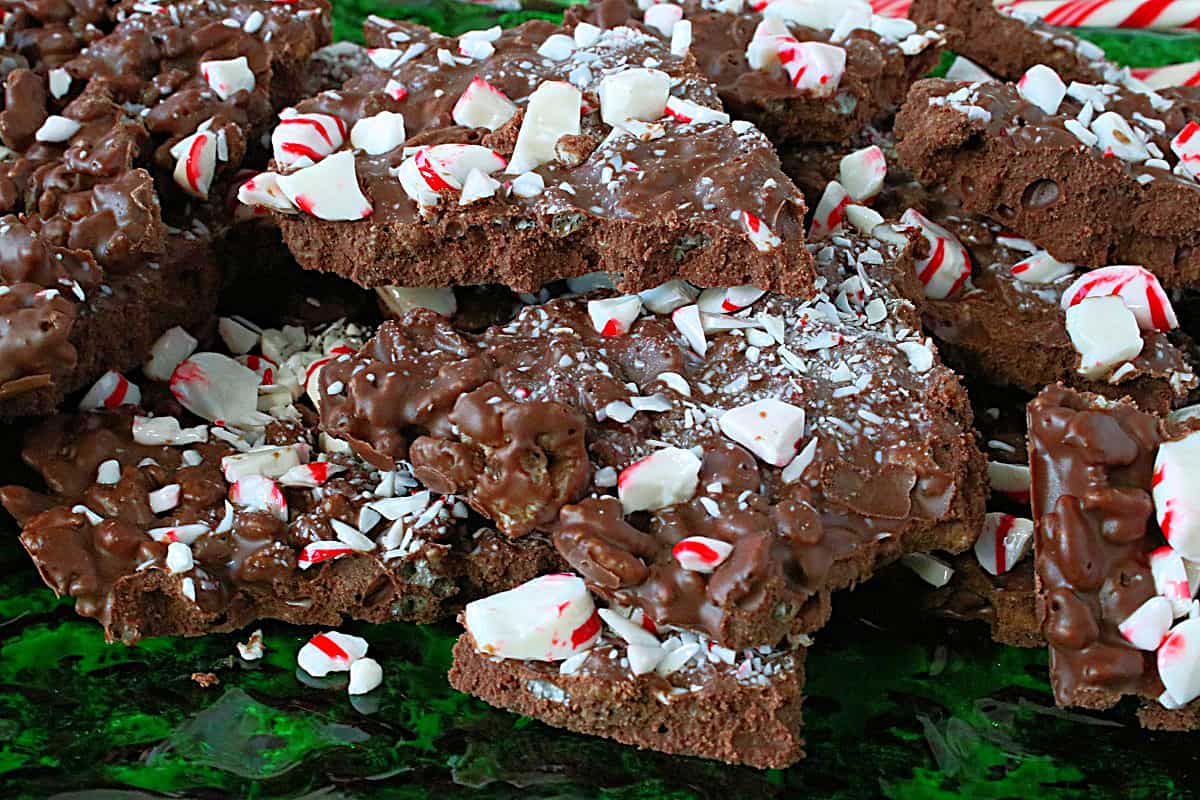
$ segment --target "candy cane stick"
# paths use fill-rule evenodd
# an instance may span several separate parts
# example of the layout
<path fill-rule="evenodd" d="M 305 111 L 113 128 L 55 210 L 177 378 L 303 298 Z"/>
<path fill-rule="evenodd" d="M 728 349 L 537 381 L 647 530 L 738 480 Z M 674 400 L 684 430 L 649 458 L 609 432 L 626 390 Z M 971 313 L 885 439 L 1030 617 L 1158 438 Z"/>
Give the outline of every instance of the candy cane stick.
<path fill-rule="evenodd" d="M 1035 15 L 1051 25 L 1080 27 L 1137 28 L 1200 28 L 1200 0 L 1006 0 L 996 4 L 1006 10 L 1015 10 Z"/>
<path fill-rule="evenodd" d="M 1133 76 L 1141 80 L 1154 90 L 1158 90 L 1171 87 L 1192 86 L 1200 86 L 1200 60 L 1162 67 L 1136 68 L 1131 70 Z"/>
<path fill-rule="evenodd" d="M 871 0 L 872 9 L 875 14 L 880 16 L 894 18 L 907 18 L 912 0 Z"/>

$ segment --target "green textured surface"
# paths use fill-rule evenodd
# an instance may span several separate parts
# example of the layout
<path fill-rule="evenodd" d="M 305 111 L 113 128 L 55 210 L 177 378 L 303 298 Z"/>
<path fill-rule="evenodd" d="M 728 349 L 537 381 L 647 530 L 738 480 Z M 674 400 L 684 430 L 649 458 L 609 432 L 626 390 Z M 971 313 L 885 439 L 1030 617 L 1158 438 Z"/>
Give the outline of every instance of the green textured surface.
<path fill-rule="evenodd" d="M 1147 733 L 1129 724 L 1129 707 L 1101 717 L 1069 714 L 1053 709 L 1045 674 L 1045 653 L 995 646 L 979 626 L 956 627 L 922 617 L 900 599 L 918 593 L 916 584 L 871 585 L 839 598 L 837 614 L 810 654 L 806 706 L 808 760 L 788 771 L 761 772 L 645 753 L 556 730 L 498 711 L 450 690 L 445 681 L 454 629 L 397 625 L 344 627 L 366 637 L 386 673 L 382 689 L 362 698 L 347 697 L 344 677 L 318 681 L 297 674 L 294 655 L 312 630 L 266 624 L 267 657 L 251 665 L 236 659 L 234 635 L 148 641 L 135 648 L 105 644 L 99 626 L 80 619 L 43 587 L 16 542 L 11 520 L 0 522 L 0 798 L 50 797 L 119 800 L 153 797 L 423 798 L 489 797 L 634 799 L 800 797 L 857 798 L 1196 798 L 1200 763 L 1196 736 Z M 370 11 L 412 19 L 452 33 L 552 12 L 505 13 L 448 0 L 428 0 L 399 7 L 372 3 Z M 1200 57 L 1200 39 L 1101 33 L 1093 35 L 1121 62 L 1145 66 Z M 354 35 L 368 4 L 336 2 L 339 35 Z M 189 677 L 195 672 L 215 672 L 221 685 L 204 690 Z"/>

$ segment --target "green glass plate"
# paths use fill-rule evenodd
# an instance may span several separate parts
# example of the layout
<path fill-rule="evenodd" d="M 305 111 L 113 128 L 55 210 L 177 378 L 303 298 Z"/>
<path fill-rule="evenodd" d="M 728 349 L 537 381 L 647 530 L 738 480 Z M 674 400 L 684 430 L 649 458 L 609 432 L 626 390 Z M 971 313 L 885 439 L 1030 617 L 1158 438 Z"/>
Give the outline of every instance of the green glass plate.
<path fill-rule="evenodd" d="M 763 772 L 643 752 L 557 730 L 495 709 L 450 690 L 445 679 L 456 629 L 398 624 L 344 627 L 366 638 L 385 671 L 383 688 L 363 698 L 347 697 L 344 677 L 317 681 L 297 673 L 295 655 L 313 630 L 267 623 L 265 659 L 248 665 L 236 658 L 237 635 L 148 640 L 135 648 L 105 644 L 99 626 L 79 618 L 40 583 L 6 518 L 0 521 L 0 798 L 128 800 L 153 797 L 226 798 L 587 798 L 636 799 L 847 798 L 1186 798 L 1200 796 L 1200 753 L 1195 736 L 1142 732 L 1127 705 L 1103 716 L 1055 710 L 1047 684 L 1045 651 L 1008 648 L 991 643 L 984 626 L 949 624 L 922 616 L 916 604 L 922 588 L 906 573 L 839 595 L 835 617 L 810 652 L 805 707 L 808 759 L 790 770 Z M 520 13 L 447 0 L 391 4 L 336 0 L 337 35 L 355 39 L 368 13 L 411 19 L 448 33 L 557 15 L 553 2 Z M 1122 32 L 1088 32 L 1121 63 L 1145 67 L 1200 58 L 1200 37 Z M 215 674 L 220 684 L 203 689 L 191 676 Z"/>

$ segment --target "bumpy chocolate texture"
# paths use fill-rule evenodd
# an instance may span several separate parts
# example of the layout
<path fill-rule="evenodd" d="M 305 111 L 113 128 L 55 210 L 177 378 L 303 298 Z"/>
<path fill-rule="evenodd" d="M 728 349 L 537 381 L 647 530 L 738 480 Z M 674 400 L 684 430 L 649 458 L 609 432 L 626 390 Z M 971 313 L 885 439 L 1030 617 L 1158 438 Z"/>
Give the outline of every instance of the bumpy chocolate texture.
<path fill-rule="evenodd" d="M 405 465 L 380 473 L 316 433 L 311 407 L 277 399 L 259 429 L 224 429 L 191 416 L 157 384 L 143 384 L 142 407 L 52 417 L 30 431 L 21 456 L 45 480 L 45 494 L 14 485 L 0 489 L 0 500 L 22 525 L 21 541 L 51 589 L 74 598 L 77 612 L 103 623 L 108 638 L 129 643 L 148 636 L 234 630 L 262 617 L 298 623 L 337 625 L 346 615 L 377 622 L 400 619 L 427 623 L 453 614 L 464 598 L 503 590 L 562 565 L 547 536 L 534 536 L 515 542 L 490 529 L 455 498 L 429 494 Z M 359 340 L 340 335 L 335 325 L 320 334 L 271 369 L 293 372 L 302 381 L 307 369 L 330 348 Z M 313 468 L 295 480 L 272 472 L 270 503 L 235 481 L 291 459 Z M 150 429 L 173 416 L 186 431 L 162 445 Z M 173 540 L 187 544 L 190 557 L 182 567 L 167 555 Z M 344 549 L 331 559 L 305 552 L 314 541 Z M 283 372 L 274 373 L 275 389 L 262 397 L 279 397 Z M 302 329 L 269 334 L 286 342 Z M 259 462 L 236 466 L 239 457 Z"/>
<path fill-rule="evenodd" d="M 305 214 L 280 216 L 285 240 L 303 267 L 335 272 L 366 286 L 502 283 L 521 291 L 536 291 L 544 283 L 601 269 L 620 273 L 623 287 L 645 289 L 677 276 L 706 284 L 747 283 L 807 295 L 813 279 L 811 260 L 803 247 L 803 198 L 782 172 L 768 140 L 747 123 L 683 122 L 671 117 L 642 125 L 636 135 L 602 123 L 596 91 L 605 75 L 647 65 L 670 74 L 673 95 L 719 110 L 715 92 L 696 72 L 691 58 L 674 56 L 657 38 L 628 29 L 605 32 L 594 42 L 551 58 L 537 52 L 553 35 L 569 43 L 571 31 L 536 21 L 499 34 L 492 54 L 479 60 L 466 55 L 464 41 L 441 37 L 417 26 L 374 20 L 365 29 L 375 63 L 336 92 L 324 93 L 297 106 L 300 111 L 335 115 L 349 131 L 358 120 L 386 111 L 403 114 L 407 142 L 381 154 L 355 153 L 356 178 L 371 207 L 370 217 L 356 221 L 327 221 Z M 585 104 L 580 134 L 559 140 L 559 158 L 533 170 L 546 187 L 527 197 L 512 190 L 513 175 L 494 174 L 503 183 L 494 194 L 462 206 L 455 192 L 444 193 L 438 206 L 421 210 L 394 174 L 415 146 L 443 144 L 484 144 L 505 159 L 511 158 L 524 111 L 496 130 L 455 126 L 451 111 L 477 74 L 518 105 L 547 81 L 569 81 L 582 90 Z"/>
<path fill-rule="evenodd" d="M 464 634 L 455 646 L 450 681 L 454 687 L 495 705 L 558 727 L 671 754 L 688 755 L 763 768 L 784 768 L 802 758 L 801 707 L 805 650 L 729 653 L 728 660 L 702 655 L 666 677 L 651 673 L 635 677 L 629 673 L 625 642 L 610 634 L 591 649 L 582 663 L 563 673 L 557 663 L 494 659 L 478 652 L 469 634 Z"/>
<path fill-rule="evenodd" d="M 1098 46 L 1015 9 L 1000 10 L 987 0 L 914 0 L 909 11 L 909 18 L 921 25 L 929 26 L 940 23 L 960 34 L 955 40 L 955 51 L 971 60 L 1001 80 L 1016 81 L 1031 67 L 1041 64 L 1051 67 L 1066 81 L 1093 83 L 1111 81 L 1120 74 L 1120 69 L 1106 58 L 1103 50 Z"/>
<path fill-rule="evenodd" d="M 275 3 L 196 0 L 157 6 L 21 4 L 4 20 L 6 35 L 34 67 L 8 71 L 0 120 L 0 213 L 22 215 L 5 218 L 0 233 L 5 345 L 0 356 L 0 415 L 44 414 L 109 368 L 124 370 L 141 362 L 149 346 L 166 327 L 199 325 L 214 308 L 220 272 L 203 242 L 228 219 L 224 204 L 186 202 L 169 177 L 176 163 L 169 149 L 204 124 L 220 141 L 212 195 L 216 200 L 277 105 L 295 98 L 302 62 L 329 37 L 328 6 L 319 0 L 284 6 Z M 255 87 L 220 99 L 202 74 L 201 62 L 245 56 L 255 78 Z M 163 215 L 184 230 L 170 232 Z M 197 215 L 207 222 L 192 229 Z"/>
<path fill-rule="evenodd" d="M 873 18 L 865 4 L 796 4 L 794 14 L 782 11 L 788 3 L 776 4 L 769 13 L 784 21 L 795 41 L 832 44 L 845 50 L 845 68 L 835 88 L 797 89 L 783 68 L 757 69 L 748 62 L 747 49 L 764 17 L 765 3 L 762 10 L 743 9 L 743 2 L 715 3 L 688 0 L 682 3 L 682 19 L 691 23 L 691 52 L 702 74 L 715 84 L 725 108 L 735 117 L 755 123 L 777 146 L 847 142 L 871 124 L 890 121 L 911 84 L 937 65 L 945 39 L 940 25 L 919 28 L 907 20 Z M 643 23 L 644 5 L 622 0 L 594 0 L 588 5 L 569 9 L 566 17 L 608 28 Z M 846 12 L 845 23 L 856 23 L 848 33 L 842 32 L 838 12 Z"/>
<path fill-rule="evenodd" d="M 713 331 L 700 358 L 668 320 L 651 315 L 634 322 L 626 335 L 603 337 L 589 319 L 586 299 L 565 299 L 526 309 L 511 323 L 474 336 L 459 334 L 430 312 L 385 325 L 359 354 L 334 361 L 321 375 L 323 427 L 381 467 L 408 457 L 416 475 L 437 491 L 455 491 L 510 536 L 550 530 L 561 553 L 601 598 L 641 609 L 656 623 L 690 627 L 731 648 L 778 643 L 786 634 L 813 631 L 828 618 L 830 592 L 868 577 L 874 567 L 917 549 L 963 550 L 973 542 L 983 509 L 982 463 L 970 431 L 970 411 L 962 388 L 922 338 L 914 308 L 891 289 L 894 280 L 913 280 L 911 261 L 880 241 L 841 239 L 817 252 L 824 292 L 809 302 L 769 295 L 724 326 L 749 325 L 754 329 Z M 811 462 L 783 473 L 720 433 L 718 421 L 724 411 L 763 398 L 775 398 L 807 410 Z M 666 445 L 703 452 L 696 496 L 656 511 L 626 516 L 612 490 L 620 470 Z M 710 576 L 683 568 L 670 553 L 677 541 L 697 534 L 733 544 L 732 555 Z"/>
<path fill-rule="evenodd" d="M 1087 266 L 1128 263 L 1142 265 L 1154 272 L 1168 288 L 1184 287 L 1200 280 L 1200 185 L 1172 149 L 1172 139 L 1200 115 L 1200 98 L 1182 93 L 1153 94 L 1119 86 L 1075 87 L 1052 115 L 1024 99 L 1015 85 L 998 83 L 968 84 L 935 79 L 915 83 L 895 126 L 901 163 L 922 183 L 943 183 L 973 212 L 981 213 L 1044 247 L 1059 260 Z M 1078 97 L 1091 98 L 1086 109 Z"/>
<path fill-rule="evenodd" d="M 1196 702 L 1171 711 L 1156 702 L 1164 690 L 1153 651 L 1135 649 L 1121 634 L 1117 627 L 1135 610 L 1156 593 L 1148 556 L 1165 541 L 1154 522 L 1151 491 L 1157 446 L 1172 437 L 1161 419 L 1139 410 L 1128 402 L 1114 402 L 1054 385 L 1043 391 L 1028 407 L 1033 506 L 1036 525 L 1036 565 L 1043 630 L 1050 647 L 1051 679 L 1058 704 L 1100 709 L 1111 707 L 1125 695 L 1135 695 L 1149 701 L 1139 715 L 1146 726 L 1190 730 L 1198 725 Z"/>

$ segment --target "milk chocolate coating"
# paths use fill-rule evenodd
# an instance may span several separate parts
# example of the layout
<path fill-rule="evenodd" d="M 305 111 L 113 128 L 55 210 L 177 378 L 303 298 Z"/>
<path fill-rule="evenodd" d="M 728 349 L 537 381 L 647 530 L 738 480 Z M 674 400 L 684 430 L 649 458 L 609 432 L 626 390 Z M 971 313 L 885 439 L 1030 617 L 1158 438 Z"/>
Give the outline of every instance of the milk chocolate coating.
<path fill-rule="evenodd" d="M 1061 705 L 1100 709 L 1112 707 L 1125 695 L 1135 695 L 1154 703 L 1163 691 L 1154 652 L 1137 649 L 1120 634 L 1117 626 L 1156 593 L 1148 555 L 1166 542 L 1154 521 L 1154 506 L 1150 493 L 1157 447 L 1175 435 L 1159 418 L 1141 411 L 1127 401 L 1113 402 L 1056 385 L 1046 388 L 1028 407 L 1037 580 L 1043 631 L 1050 648 L 1051 677 L 1056 700 Z M 1143 720 L 1161 727 L 1194 727 L 1194 703 L 1176 713 L 1148 705 Z"/>
<path fill-rule="evenodd" d="M 608 601 L 642 607 L 654 621 L 699 629 L 731 648 L 777 643 L 786 633 L 812 631 L 826 620 L 831 591 L 867 577 L 876 566 L 918 549 L 962 550 L 973 541 L 982 511 L 981 459 L 973 442 L 966 397 L 952 372 L 936 364 L 924 374 L 915 372 L 895 342 L 919 326 L 913 307 L 893 294 L 892 282 L 913 279 L 910 259 L 878 241 L 848 239 L 817 254 L 831 299 L 861 265 L 873 292 L 890 310 L 887 324 L 869 325 L 853 311 L 833 321 L 805 302 L 768 295 L 754 309 L 784 320 L 788 349 L 805 354 L 806 370 L 793 372 L 772 347 L 748 357 L 744 335 L 713 332 L 705 358 L 696 358 L 666 318 L 642 317 L 625 336 L 603 337 L 588 318 L 586 298 L 568 298 L 525 309 L 514 321 L 473 336 L 457 332 L 431 312 L 419 311 L 385 325 L 360 353 L 331 363 L 321 373 L 323 427 L 381 467 L 408 457 L 418 475 L 440 489 L 457 491 L 509 536 L 550 531 L 562 556 Z M 765 464 L 715 429 L 720 412 L 762 397 L 774 397 L 806 408 L 818 446 L 803 480 L 784 484 L 780 468 Z M 674 507 L 624 517 L 619 501 L 595 479 L 599 469 L 620 470 L 664 444 L 704 450 L 697 497 Z M 711 576 L 683 569 L 670 554 L 675 543 L 695 534 L 733 543 L 733 553 Z M 597 418 L 612 402 L 659 393 L 670 401 L 670 411 L 638 413 L 626 423 Z M 683 397 L 657 377 L 666 371 L 684 376 L 691 394 Z M 820 350 L 813 336 L 831 343 Z"/>

